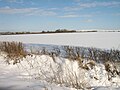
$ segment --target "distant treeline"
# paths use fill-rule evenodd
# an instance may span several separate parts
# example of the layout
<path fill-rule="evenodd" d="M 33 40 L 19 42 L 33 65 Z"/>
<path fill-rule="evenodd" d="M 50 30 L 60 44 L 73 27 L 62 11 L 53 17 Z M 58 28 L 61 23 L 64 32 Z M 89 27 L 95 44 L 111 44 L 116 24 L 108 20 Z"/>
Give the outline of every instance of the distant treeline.
<path fill-rule="evenodd" d="M 0 32 L 0 35 L 11 35 L 24 34 L 41 34 L 41 32 Z"/>
<path fill-rule="evenodd" d="M 96 30 L 89 30 L 81 31 L 83 30 L 80 31 L 76 30 L 72 30 L 62 29 L 58 29 L 54 31 L 50 30 L 52 31 L 47 31 L 33 32 L 0 32 L 0 35 L 11 35 L 24 34 L 41 34 L 54 33 L 68 33 L 79 32 L 77 33 L 81 32 L 79 33 L 86 32 L 99 32 Z M 114 31 L 100 31 L 103 32 L 120 32 L 118 29 L 118 31 L 114 30 L 116 31 L 112 30 Z"/>
<path fill-rule="evenodd" d="M 35 32 L 0 32 L 0 35 L 10 35 L 23 34 L 37 34 L 50 33 L 69 33 L 76 32 L 76 30 L 72 30 L 62 29 L 58 29 L 54 31 L 47 31 Z"/>
<path fill-rule="evenodd" d="M 42 33 L 67 33 L 76 32 L 76 30 L 72 30 L 62 29 L 58 29 L 54 31 L 42 31 Z"/>

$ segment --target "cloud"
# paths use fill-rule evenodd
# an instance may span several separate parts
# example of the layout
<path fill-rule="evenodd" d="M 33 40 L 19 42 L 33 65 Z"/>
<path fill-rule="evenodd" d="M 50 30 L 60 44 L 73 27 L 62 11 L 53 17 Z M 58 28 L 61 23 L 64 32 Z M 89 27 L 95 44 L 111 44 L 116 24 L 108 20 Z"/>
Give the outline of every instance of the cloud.
<path fill-rule="evenodd" d="M 30 13 L 27 14 L 25 14 L 30 16 L 33 15 L 39 16 L 37 15 L 42 16 L 53 16 L 57 15 L 57 13 L 52 11 L 45 10 L 41 9 L 38 9 Z"/>
<path fill-rule="evenodd" d="M 60 16 L 58 17 L 65 18 L 72 18 L 79 17 L 79 15 L 74 15 L 70 14 L 72 15 L 66 15 Z"/>
<path fill-rule="evenodd" d="M 112 2 L 98 2 L 86 3 L 80 4 L 82 3 L 77 4 L 82 8 L 88 8 L 102 6 L 100 7 L 106 6 L 104 7 L 111 6 L 116 6 L 120 5 L 120 2 L 114 2 L 116 1 Z"/>
<path fill-rule="evenodd" d="M 7 6 L 5 7 L 1 7 L 0 10 L 0 14 L 19 14 L 32 15 L 39 15 L 44 16 L 42 15 L 47 16 L 51 16 L 56 15 L 56 13 L 52 11 L 48 10 L 50 11 L 38 8 L 11 8 Z"/>
<path fill-rule="evenodd" d="M 17 14 L 29 13 L 33 12 L 33 11 L 38 9 L 36 8 L 18 8 L 20 9 L 15 8 L 11 8 L 7 6 L 5 7 L 0 8 L 0 13 L 5 14 L 15 14 L 19 13 Z"/>
<path fill-rule="evenodd" d="M 92 17 L 92 15 L 86 15 L 88 14 L 84 15 L 74 14 L 69 14 L 61 16 L 58 17 L 65 18 L 70 18 L 83 17 Z"/>
<path fill-rule="evenodd" d="M 11 3 L 23 3 L 23 0 L 0 0 L 3 1 Z"/>
<path fill-rule="evenodd" d="M 88 19 L 86 20 L 82 21 L 84 22 L 90 23 L 94 22 L 92 19 Z"/>
<path fill-rule="evenodd" d="M 59 10 L 59 8 L 49 8 L 46 10 Z"/>
<path fill-rule="evenodd" d="M 75 5 L 75 6 L 68 7 L 64 7 L 64 10 L 67 11 L 74 11 L 83 9 L 88 8 L 101 7 L 115 7 L 120 6 L 120 2 L 115 1 L 107 2 L 100 2 L 94 1 L 96 2 L 90 2 L 86 3 L 80 2 Z"/>

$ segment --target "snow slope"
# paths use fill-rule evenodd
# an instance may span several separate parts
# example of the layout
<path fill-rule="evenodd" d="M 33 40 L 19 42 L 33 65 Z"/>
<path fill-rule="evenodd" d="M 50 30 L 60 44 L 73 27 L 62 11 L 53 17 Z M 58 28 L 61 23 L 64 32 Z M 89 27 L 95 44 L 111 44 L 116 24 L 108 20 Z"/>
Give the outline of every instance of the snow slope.
<path fill-rule="evenodd" d="M 40 34 L 34 35 L 36 34 L 24 35 L 1 35 L 0 37 L 0 41 L 20 41 L 24 43 L 40 44 L 46 44 L 61 45 L 67 45 L 76 46 L 91 47 L 103 48 L 108 49 L 114 48 L 116 49 L 120 49 L 120 33 L 118 32 L 90 32 L 88 33 L 70 33 L 48 34 Z"/>
<path fill-rule="evenodd" d="M 12 65 L 13 64 L 7 65 L 9 64 L 5 63 L 5 59 L 1 56 L 0 57 L 0 90 L 76 90 L 74 89 L 65 87 L 61 87 L 53 84 L 49 84 L 45 82 L 41 82 L 40 80 L 37 80 L 33 78 L 31 78 L 30 73 L 32 74 L 36 71 L 32 72 L 32 68 L 30 71 L 29 69 L 31 68 L 27 65 L 29 64 L 25 62 L 27 61 L 23 61 L 22 64 Z M 28 59 L 30 59 L 29 57 Z M 23 63 L 23 67 L 22 65 Z"/>
<path fill-rule="evenodd" d="M 62 58 L 60 58 L 56 57 L 56 61 L 54 62 L 51 57 L 44 55 L 39 56 L 34 55 L 33 57 L 28 56 L 28 57 L 23 59 L 23 61 L 20 61 L 22 62 L 15 65 L 11 65 L 13 64 L 8 65 L 5 63 L 5 59 L 1 56 L 0 57 L 0 90 L 77 90 L 75 89 L 70 87 L 70 82 L 63 83 L 62 87 L 60 87 L 60 84 L 56 84 L 56 82 L 53 82 L 52 79 L 53 78 L 60 75 L 64 80 L 64 81 L 68 80 L 69 81 L 69 77 L 71 77 L 73 82 L 74 82 L 74 80 L 78 79 L 81 84 L 83 84 L 83 88 L 86 88 L 91 87 L 91 89 L 88 90 L 90 90 L 94 89 L 95 90 L 120 90 L 120 77 L 116 77 L 114 78 L 110 81 L 107 80 L 107 72 L 106 72 L 103 64 L 98 64 L 96 63 L 95 67 L 89 71 L 83 70 L 85 69 L 80 69 L 77 62 L 76 61 L 72 61 Z M 52 83 L 51 84 L 46 82 L 47 80 L 48 82 L 52 81 Z M 69 87 L 64 87 L 67 86 Z M 85 89 L 87 90 L 89 89 Z M 48 76 L 45 76 L 46 75 Z M 95 79 L 96 78 L 98 79 Z"/>

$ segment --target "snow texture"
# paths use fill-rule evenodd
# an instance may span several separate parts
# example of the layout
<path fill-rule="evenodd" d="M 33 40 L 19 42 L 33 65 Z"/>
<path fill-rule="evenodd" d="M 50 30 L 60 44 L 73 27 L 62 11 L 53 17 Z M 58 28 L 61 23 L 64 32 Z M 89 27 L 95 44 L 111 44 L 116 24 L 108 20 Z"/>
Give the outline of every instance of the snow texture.
<path fill-rule="evenodd" d="M 58 84 L 45 82 L 51 80 L 51 76 L 52 77 L 56 74 L 51 71 L 53 70 L 58 73 L 62 75 L 63 79 L 66 79 L 67 76 L 65 75 L 71 75 L 68 73 L 73 72 L 75 72 L 71 74 L 73 74 L 73 81 L 75 77 L 74 78 L 74 74 L 76 74 L 76 77 L 80 79 L 83 84 L 85 84 L 85 87 L 92 87 L 92 88 L 88 90 L 120 90 L 120 77 L 116 77 L 114 78 L 110 81 L 107 80 L 107 72 L 106 72 L 103 64 L 96 64 L 94 68 L 88 71 L 79 68 L 77 61 L 72 61 L 62 58 L 60 58 L 56 57 L 56 62 L 53 61 L 51 57 L 44 55 L 39 56 L 33 55 L 33 57 L 28 56 L 21 61 L 22 62 L 15 65 L 11 65 L 13 64 L 8 65 L 5 63 L 5 59 L 1 56 L 0 57 L 0 90 L 76 90 L 76 89 L 68 87 L 64 87 L 68 85 L 64 84 L 65 85 L 61 86 Z M 47 77 L 44 77 L 44 75 L 47 75 Z M 50 69 L 51 66 L 52 70 Z M 40 72 L 41 70 L 42 72 L 42 73 Z M 97 80 L 95 79 L 96 77 L 97 79 Z"/>
<path fill-rule="evenodd" d="M 120 33 L 118 32 L 91 32 L 87 33 L 67 33 L 51 34 L 40 34 L 34 35 L 36 34 L 22 35 L 1 35 L 0 37 L 0 41 L 19 41 L 24 43 L 39 44 L 46 44 L 61 45 L 79 46 L 88 47 L 94 47 L 98 48 L 111 49 L 111 48 L 120 49 Z"/>

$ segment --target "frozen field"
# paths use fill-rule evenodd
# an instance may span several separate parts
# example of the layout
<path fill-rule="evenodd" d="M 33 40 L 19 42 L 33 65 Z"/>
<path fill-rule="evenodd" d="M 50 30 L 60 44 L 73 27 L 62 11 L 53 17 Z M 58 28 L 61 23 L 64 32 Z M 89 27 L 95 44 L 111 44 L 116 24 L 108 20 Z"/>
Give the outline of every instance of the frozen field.
<path fill-rule="evenodd" d="M 61 45 L 67 45 L 76 46 L 91 47 L 103 48 L 108 49 L 112 48 L 119 49 L 120 49 L 120 33 L 118 32 L 90 32 L 88 33 L 65 33 L 59 34 L 61 33 L 57 34 L 38 34 L 34 35 L 36 34 L 22 35 L 1 35 L 0 37 L 0 41 L 20 41 L 24 43 L 40 44 L 46 44 Z"/>
<path fill-rule="evenodd" d="M 48 55 L 34 55 L 36 54 L 27 55 L 26 58 L 21 59 L 21 62 L 14 65 L 11 63 L 14 61 L 10 61 L 11 64 L 9 66 L 6 62 L 7 59 L 5 54 L 2 52 L 0 52 L 0 90 L 120 90 L 120 76 L 118 75 L 117 75 L 110 80 L 108 80 L 108 73 L 105 68 L 105 65 L 102 63 L 100 63 L 93 61 L 93 67 L 89 66 L 91 60 L 89 60 L 83 59 L 84 63 L 83 61 L 81 68 L 79 62 L 77 61 L 73 61 L 59 56 L 58 57 L 56 56 L 52 57 Z M 119 49 L 120 51 L 120 33 L 116 32 L 91 32 L 89 33 L 71 33 L 51 34 L 43 34 L 15 35 L 1 35 L 0 37 L 0 41 L 20 41 L 27 44 L 32 45 L 41 45 L 45 46 L 46 45 L 49 49 L 51 45 L 69 45 L 74 46 L 93 47 L 109 49 L 112 48 Z M 86 65 L 91 69 L 87 70 L 82 68 L 82 66 L 84 66 Z M 110 70 L 115 70 L 112 66 L 111 62 L 110 65 Z M 116 65 L 117 68 L 119 65 L 117 66 L 118 62 Z M 81 89 L 76 89 L 80 87 Z M 70 83 L 68 82 L 72 82 L 72 84 Z M 71 86 L 75 85 L 74 87 Z M 119 72 L 119 68 L 118 67 L 118 69 Z M 75 86 L 78 85 L 80 86 Z"/>

